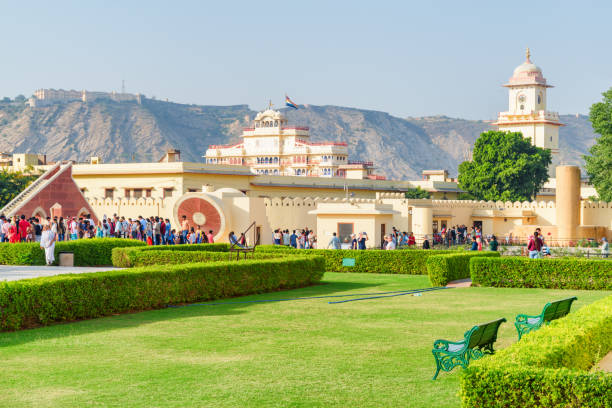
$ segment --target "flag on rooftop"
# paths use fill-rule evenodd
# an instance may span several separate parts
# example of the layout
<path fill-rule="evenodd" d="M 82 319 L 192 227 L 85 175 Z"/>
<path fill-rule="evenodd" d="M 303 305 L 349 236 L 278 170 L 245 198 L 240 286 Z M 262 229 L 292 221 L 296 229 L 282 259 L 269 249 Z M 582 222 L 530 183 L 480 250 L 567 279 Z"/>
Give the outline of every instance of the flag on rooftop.
<path fill-rule="evenodd" d="M 298 105 L 295 103 L 286 95 L 285 98 L 286 102 L 286 106 L 296 109 L 298 109 Z"/>

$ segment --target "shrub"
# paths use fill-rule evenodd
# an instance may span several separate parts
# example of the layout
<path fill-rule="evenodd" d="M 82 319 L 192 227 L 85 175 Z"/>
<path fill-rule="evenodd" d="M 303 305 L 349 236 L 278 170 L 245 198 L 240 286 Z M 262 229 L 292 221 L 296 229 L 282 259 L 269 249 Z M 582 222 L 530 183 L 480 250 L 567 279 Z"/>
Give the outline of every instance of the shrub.
<path fill-rule="evenodd" d="M 206 262 L 232 261 L 236 259 L 233 253 L 230 260 L 230 254 L 226 252 L 199 250 L 201 251 L 182 251 L 150 250 L 142 251 L 129 248 L 119 248 L 113 251 L 113 260 L 117 262 L 114 266 L 125 267 L 134 267 L 156 265 L 176 264 Z M 247 259 L 268 259 L 291 256 L 291 255 L 280 253 L 264 253 L 258 253 L 248 254 Z M 244 260 L 241 255 L 239 262 Z"/>
<path fill-rule="evenodd" d="M 451 281 L 470 277 L 470 259 L 476 257 L 498 257 L 501 255 L 497 252 L 471 251 L 473 252 L 463 252 L 454 254 L 436 255 L 428 257 L 426 262 L 430 283 L 434 286 L 446 286 Z"/>
<path fill-rule="evenodd" d="M 521 341 L 484 359 L 473 362 L 461 375 L 461 387 L 460 392 L 463 407 L 603 407 L 609 407 L 612 402 L 612 374 L 587 371 L 612 349 L 612 296 L 608 296 L 544 327 L 523 337 Z"/>
<path fill-rule="evenodd" d="M 608 290 L 612 289 L 612 262 L 608 260 L 566 259 L 533 259 L 513 257 L 505 257 L 500 259 L 490 258 L 475 258 L 470 261 L 470 274 L 473 282 L 484 286 L 507 287 L 566 289 Z"/>
<path fill-rule="evenodd" d="M 175 265 L 160 265 L 106 272 L 64 275 L 11 282 L 0 282 L 0 330 L 12 330 L 64 321 L 98 317 L 129 311 L 139 311 L 164 307 L 170 304 L 203 301 L 306 286 L 318 282 L 324 274 L 324 261 L 321 257 L 302 256 L 279 259 L 246 260 L 239 262 L 198 263 Z"/>
<path fill-rule="evenodd" d="M 227 252 L 229 248 L 229 244 L 223 243 L 214 243 L 212 244 L 194 244 L 150 246 L 145 246 L 134 248 L 118 248 L 112 251 L 111 261 L 113 266 L 120 267 L 130 267 L 135 266 L 131 263 L 130 259 L 137 257 L 140 259 L 145 259 L 145 253 L 154 252 L 159 252 L 163 251 L 169 253 L 177 251 L 184 252 L 218 252 Z M 212 259 L 221 260 L 228 260 L 227 254 L 226 254 L 215 259 L 213 255 L 208 256 L 204 255 L 197 259 L 204 260 Z M 169 254 L 166 258 L 167 259 L 171 258 Z"/>
<path fill-rule="evenodd" d="M 147 245 L 140 241 L 128 239 L 106 238 L 99 239 L 83 239 L 71 241 L 65 241 L 57 242 L 55 246 L 55 256 L 57 265 L 59 252 L 74 252 L 74 266 L 92 266 L 111 265 L 112 261 L 111 257 L 113 248 L 132 247 L 143 247 Z M 11 265 L 45 265 L 45 257 L 44 252 L 40 247 L 39 243 L 0 243 L 0 264 Z"/>
<path fill-rule="evenodd" d="M 421 275 L 427 274 L 426 259 L 433 255 L 454 253 L 456 251 L 450 250 L 422 250 L 418 249 L 404 250 L 350 250 L 318 249 L 298 250 L 291 247 L 279 246 L 257 246 L 256 252 L 274 252 L 316 255 L 320 255 L 324 257 L 326 262 L 326 270 L 332 272 L 353 272 L 376 273 L 404 274 Z M 344 258 L 355 258 L 355 267 L 342 266 L 342 262 Z"/>

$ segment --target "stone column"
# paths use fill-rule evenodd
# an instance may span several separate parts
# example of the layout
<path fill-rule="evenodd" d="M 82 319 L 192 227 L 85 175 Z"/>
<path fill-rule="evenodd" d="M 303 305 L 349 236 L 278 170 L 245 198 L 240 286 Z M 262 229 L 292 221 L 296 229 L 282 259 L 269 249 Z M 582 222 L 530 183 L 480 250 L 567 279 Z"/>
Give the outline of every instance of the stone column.
<path fill-rule="evenodd" d="M 558 166 L 556 169 L 556 221 L 558 233 L 558 238 L 564 243 L 577 238 L 577 230 L 580 223 L 580 170 L 578 166 Z"/>
<path fill-rule="evenodd" d="M 408 200 L 408 204 L 412 207 L 412 230 L 418 243 L 421 243 L 426 235 L 432 244 L 433 229 L 432 225 L 433 221 L 433 208 L 431 200 L 424 199 L 422 200 Z"/>

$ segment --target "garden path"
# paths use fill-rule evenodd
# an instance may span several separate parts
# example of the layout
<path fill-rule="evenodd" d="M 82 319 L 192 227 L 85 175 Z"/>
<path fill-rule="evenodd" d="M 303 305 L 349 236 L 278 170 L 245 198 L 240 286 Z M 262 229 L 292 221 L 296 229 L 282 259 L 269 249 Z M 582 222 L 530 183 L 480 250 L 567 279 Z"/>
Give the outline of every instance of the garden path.
<path fill-rule="evenodd" d="M 0 265 L 0 281 L 13 281 L 32 278 L 53 276 L 63 274 L 82 273 L 99 272 L 120 269 L 122 268 L 106 267 L 71 267 L 49 266 L 26 266 L 4 265 Z"/>

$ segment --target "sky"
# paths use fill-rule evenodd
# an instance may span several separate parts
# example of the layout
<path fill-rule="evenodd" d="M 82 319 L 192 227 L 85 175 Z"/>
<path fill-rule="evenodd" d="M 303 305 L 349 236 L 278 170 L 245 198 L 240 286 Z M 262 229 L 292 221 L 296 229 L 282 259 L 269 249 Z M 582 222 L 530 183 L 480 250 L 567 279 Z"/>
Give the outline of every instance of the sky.
<path fill-rule="evenodd" d="M 601 100 L 601 93 L 612 86 L 612 32 L 609 27 L 612 2 L 567 1 L 356 1 L 153 1 L 38 1 L 18 2 L 0 0 L 0 96 L 31 95 L 36 88 L 54 88 L 99 91 L 120 91 L 124 79 L 126 91 L 175 102 L 208 105 L 247 105 L 259 111 L 271 100 L 277 106 L 283 106 L 285 92 L 298 104 L 335 105 L 386 111 L 398 117 L 440 115 L 470 119 L 494 120 L 498 112 L 507 110 L 507 90 L 501 86 L 511 76 L 513 69 L 525 60 L 525 48 L 530 46 L 533 62 L 542 68 L 545 78 L 556 87 L 549 90 L 549 109 L 564 114 L 587 113 L 591 104 Z"/>

